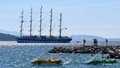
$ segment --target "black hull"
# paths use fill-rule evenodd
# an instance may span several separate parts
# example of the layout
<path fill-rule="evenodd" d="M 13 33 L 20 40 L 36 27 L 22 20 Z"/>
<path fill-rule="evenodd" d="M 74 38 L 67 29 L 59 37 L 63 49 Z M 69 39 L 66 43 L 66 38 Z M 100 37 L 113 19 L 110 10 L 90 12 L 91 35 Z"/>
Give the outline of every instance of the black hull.
<path fill-rule="evenodd" d="M 72 39 L 68 37 L 47 37 L 45 36 L 41 37 L 31 36 L 33 37 L 25 36 L 23 37 L 16 38 L 18 43 L 69 43 Z"/>

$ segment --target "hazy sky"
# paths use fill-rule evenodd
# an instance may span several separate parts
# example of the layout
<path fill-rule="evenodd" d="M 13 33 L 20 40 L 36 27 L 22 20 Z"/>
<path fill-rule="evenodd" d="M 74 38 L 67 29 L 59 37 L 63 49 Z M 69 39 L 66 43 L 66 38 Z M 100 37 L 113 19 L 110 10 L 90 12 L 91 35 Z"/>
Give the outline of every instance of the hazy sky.
<path fill-rule="evenodd" d="M 24 11 L 24 18 L 26 22 L 24 24 L 24 33 L 27 34 L 28 34 L 29 26 L 29 20 L 30 12 L 30 8 L 33 8 L 33 32 L 34 34 L 38 34 L 39 26 L 39 11 L 42 4 L 43 8 L 43 24 L 42 26 L 43 30 L 43 34 L 46 35 L 49 33 L 49 20 L 50 10 L 52 7 L 53 11 L 53 34 L 55 35 L 59 34 L 58 33 L 59 15 L 62 11 L 63 15 L 63 28 L 66 27 L 69 29 L 62 31 L 64 32 L 63 35 L 81 35 L 79 34 L 86 35 L 94 35 L 104 37 L 116 38 L 120 38 L 120 0 L 0 0 L 0 29 L 12 31 L 19 31 L 20 21 L 21 10 L 23 9 Z"/>

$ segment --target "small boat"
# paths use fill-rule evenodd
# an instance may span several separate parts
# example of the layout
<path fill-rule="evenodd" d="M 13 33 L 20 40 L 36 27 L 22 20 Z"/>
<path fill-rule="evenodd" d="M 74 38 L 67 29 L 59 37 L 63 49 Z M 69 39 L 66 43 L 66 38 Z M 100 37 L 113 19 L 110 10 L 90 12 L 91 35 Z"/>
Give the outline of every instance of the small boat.
<path fill-rule="evenodd" d="M 52 58 L 48 53 L 44 53 L 48 56 L 50 57 L 48 59 L 38 58 L 35 59 L 30 62 L 33 64 L 57 64 L 57 65 L 62 63 L 62 60 L 57 58 Z"/>
<path fill-rule="evenodd" d="M 30 63 L 34 64 L 38 63 L 36 64 L 47 63 L 54 63 L 59 64 L 63 61 L 59 59 L 52 59 L 54 58 L 48 59 L 37 58 L 37 59 L 32 60 L 32 62 Z"/>
<path fill-rule="evenodd" d="M 89 64 L 94 64 L 107 63 L 114 63 L 118 62 L 114 59 L 110 58 L 106 59 L 105 58 L 103 59 L 97 59 L 89 61 L 89 60 L 84 63 Z"/>
<path fill-rule="evenodd" d="M 93 57 L 89 60 L 85 61 L 86 64 L 94 64 L 107 63 L 116 63 L 117 62 L 116 59 L 108 58 L 102 58 L 98 59 L 100 58 L 96 59 L 96 58 L 99 54 L 99 53 Z"/>

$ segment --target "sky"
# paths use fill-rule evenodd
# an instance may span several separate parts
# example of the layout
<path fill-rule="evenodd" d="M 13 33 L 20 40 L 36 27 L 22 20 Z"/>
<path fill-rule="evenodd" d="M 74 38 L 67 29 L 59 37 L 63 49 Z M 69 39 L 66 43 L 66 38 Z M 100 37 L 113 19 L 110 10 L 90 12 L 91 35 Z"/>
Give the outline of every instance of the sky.
<path fill-rule="evenodd" d="M 50 9 L 53 9 L 53 30 L 52 34 L 54 35 L 58 35 L 59 15 L 61 13 L 63 14 L 62 27 L 63 28 L 68 28 L 67 30 L 63 30 L 62 34 L 65 35 L 71 36 L 72 35 L 91 35 L 104 37 L 109 38 L 120 38 L 120 31 L 119 33 L 120 27 L 120 0 L 0 0 L 0 29 L 4 30 L 13 31 L 19 32 L 20 28 L 20 21 L 21 11 L 24 10 L 24 21 L 25 19 L 24 26 L 24 34 L 29 34 L 29 27 L 30 13 L 30 9 L 33 8 L 33 34 L 38 35 L 39 25 L 39 19 L 40 7 L 43 6 L 43 17 L 42 34 L 45 35 L 49 35 L 49 25 L 50 13 Z"/>

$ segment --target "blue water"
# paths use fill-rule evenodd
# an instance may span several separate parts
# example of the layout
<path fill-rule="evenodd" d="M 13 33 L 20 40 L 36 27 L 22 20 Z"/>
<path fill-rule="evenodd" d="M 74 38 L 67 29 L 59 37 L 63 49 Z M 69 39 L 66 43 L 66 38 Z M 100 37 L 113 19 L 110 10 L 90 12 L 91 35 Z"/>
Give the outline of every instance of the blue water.
<path fill-rule="evenodd" d="M 43 66 L 39 65 L 34 65 L 30 63 L 30 61 L 36 58 L 41 55 L 41 54 L 50 50 L 53 46 L 34 46 L 36 45 L 32 46 L 19 46 L 15 45 L 17 46 L 0 46 L 0 68 L 120 68 L 119 65 L 120 67 L 120 63 L 118 59 L 118 63 L 110 64 L 104 64 L 90 65 L 84 64 L 84 61 L 92 57 L 91 56 L 90 54 L 67 54 L 61 53 L 63 54 L 58 54 L 50 53 L 51 56 L 62 59 L 63 61 L 62 65 L 57 66 L 55 65 L 43 65 L 45 66 L 41 65 Z M 44 58 L 46 58 L 45 56 Z"/>

